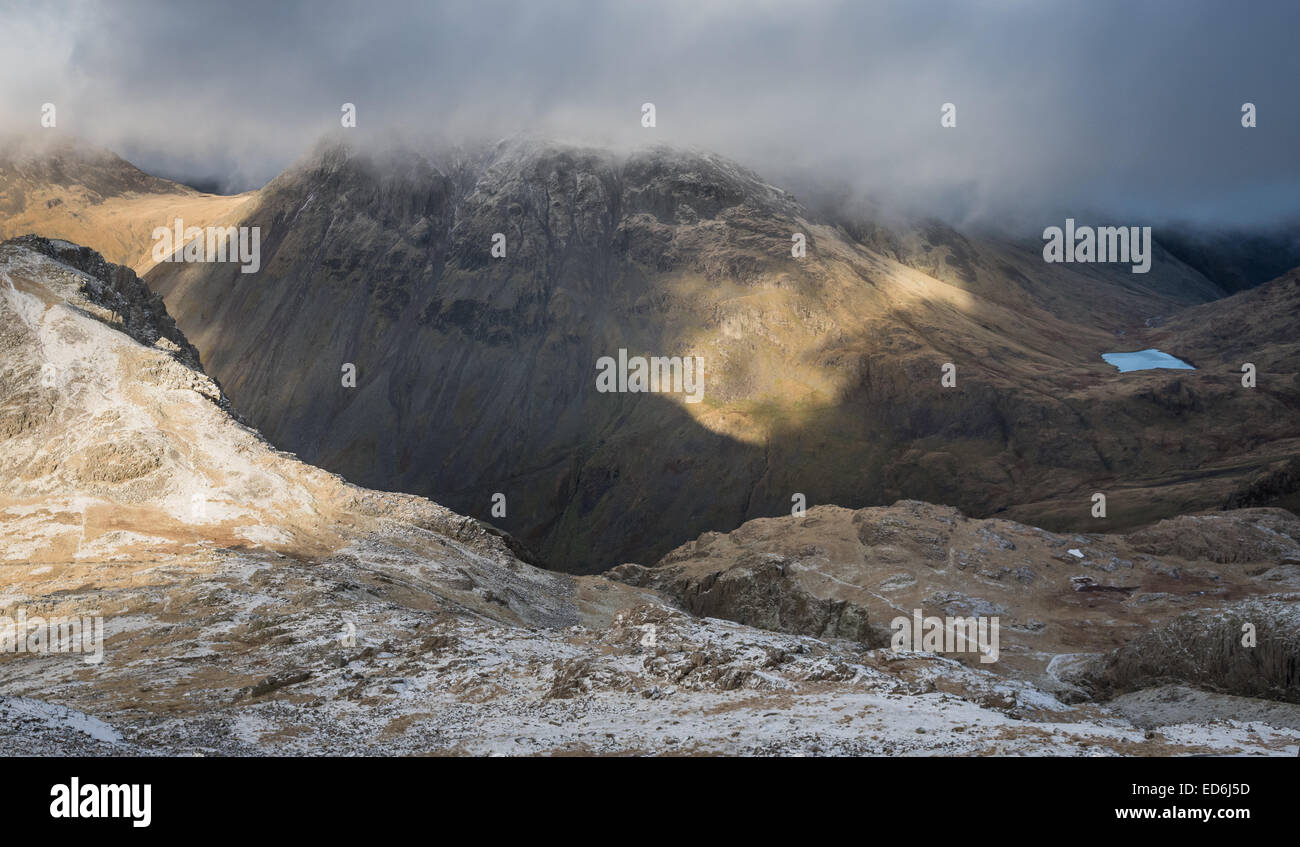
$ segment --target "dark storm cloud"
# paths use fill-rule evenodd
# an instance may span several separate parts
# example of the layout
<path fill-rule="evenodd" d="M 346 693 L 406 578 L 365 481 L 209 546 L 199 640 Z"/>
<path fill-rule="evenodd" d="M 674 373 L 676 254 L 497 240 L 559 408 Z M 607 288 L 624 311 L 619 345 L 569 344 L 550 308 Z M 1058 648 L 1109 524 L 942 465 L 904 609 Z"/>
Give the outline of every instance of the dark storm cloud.
<path fill-rule="evenodd" d="M 35 126 L 41 102 L 59 106 L 59 129 L 121 151 L 146 169 L 238 190 L 265 182 L 337 124 L 342 102 L 357 104 L 360 138 L 441 136 L 450 140 L 530 133 L 595 144 L 676 143 L 705 147 L 740 159 L 775 179 L 808 179 L 872 195 L 884 205 L 931 211 L 957 221 L 1094 209 L 1132 217 L 1249 222 L 1297 212 L 1300 200 L 1300 52 L 1294 48 L 1300 13 L 1295 2 L 894 2 L 520 2 L 372 3 L 19 4 L 0 11 L 0 120 Z M 640 127 L 640 105 L 649 100 L 658 106 L 657 129 Z M 957 128 L 940 129 L 940 105 L 957 104 Z M 1258 106 L 1258 128 L 1240 127 L 1241 104 Z"/>

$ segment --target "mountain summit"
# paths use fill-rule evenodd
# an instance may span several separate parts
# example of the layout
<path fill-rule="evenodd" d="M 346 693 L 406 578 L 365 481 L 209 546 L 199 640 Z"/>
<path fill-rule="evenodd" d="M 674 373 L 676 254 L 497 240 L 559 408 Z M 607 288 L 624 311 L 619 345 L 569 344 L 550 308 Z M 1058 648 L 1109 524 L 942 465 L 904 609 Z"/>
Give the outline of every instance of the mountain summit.
<path fill-rule="evenodd" d="M 1203 362 L 1195 374 L 1117 376 L 1100 354 L 1139 347 L 1161 317 L 1223 295 L 1215 285 L 1161 250 L 1149 275 L 1098 265 L 1045 265 L 1037 247 L 965 236 L 937 223 L 890 229 L 855 219 L 818 216 L 752 172 L 713 154 L 658 148 L 623 154 L 537 141 L 512 141 L 473 151 L 368 153 L 329 143 L 257 193 L 238 222 L 263 233 L 262 271 L 249 276 L 220 264 L 160 265 L 149 276 L 238 407 L 276 443 L 364 485 L 418 492 L 502 525 L 538 550 L 550 567 L 592 572 L 622 561 L 648 562 L 704 530 L 728 530 L 753 517 L 789 513 L 795 501 L 863 506 L 909 497 L 951 503 L 974 514 L 1004 513 L 1062 528 L 1133 526 L 1192 507 L 1215 508 L 1293 451 L 1282 443 L 1300 435 L 1280 414 L 1290 395 L 1234 391 L 1237 362 Z M 597 362 L 622 350 L 630 357 L 700 357 L 706 374 L 702 402 L 686 403 L 680 393 L 605 393 L 596 389 Z M 1115 497 L 1107 519 L 1093 524 L 1088 498 L 1098 490 Z M 1174 432 L 1185 445 L 1178 454 L 1163 448 Z M 1202 480 L 1194 494 L 1177 487 L 1191 475 Z M 958 374 L 954 387 L 941 384 L 945 364 Z M 1189 417 L 1170 402 L 1204 411 Z M 340 377 L 351 365 L 355 388 Z"/>

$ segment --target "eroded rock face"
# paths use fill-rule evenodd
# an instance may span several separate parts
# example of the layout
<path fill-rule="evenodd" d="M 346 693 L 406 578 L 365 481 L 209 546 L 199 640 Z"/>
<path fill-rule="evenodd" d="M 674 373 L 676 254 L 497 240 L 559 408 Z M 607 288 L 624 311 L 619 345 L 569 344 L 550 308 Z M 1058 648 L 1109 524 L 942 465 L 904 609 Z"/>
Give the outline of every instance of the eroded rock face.
<path fill-rule="evenodd" d="M 1188 612 L 1143 634 L 1127 644 L 1076 669 L 1072 681 L 1104 699 L 1147 688 L 1177 683 L 1237 696 L 1300 703 L 1300 593 L 1263 596 L 1217 608 Z"/>
<path fill-rule="evenodd" d="M 874 647 L 884 646 L 887 642 L 879 629 L 872 627 L 865 609 L 849 602 L 818 597 L 810 593 L 794 579 L 787 560 L 775 555 L 755 554 L 724 571 L 710 572 L 697 577 L 671 565 L 658 568 L 624 565 L 606 572 L 607 577 L 643 587 L 652 587 L 676 599 L 685 609 L 698 616 L 723 618 L 763 629 L 855 641 Z"/>

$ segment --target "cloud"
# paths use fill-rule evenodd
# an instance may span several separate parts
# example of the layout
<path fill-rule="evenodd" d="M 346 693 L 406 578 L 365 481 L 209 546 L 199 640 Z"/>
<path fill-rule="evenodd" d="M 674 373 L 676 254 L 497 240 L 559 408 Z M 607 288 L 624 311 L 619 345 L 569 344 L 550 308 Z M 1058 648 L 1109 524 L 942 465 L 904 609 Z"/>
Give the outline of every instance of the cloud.
<path fill-rule="evenodd" d="M 151 171 L 239 190 L 263 184 L 338 123 L 342 103 L 357 104 L 360 137 L 379 139 L 435 132 L 448 139 L 533 133 L 602 146 L 660 142 L 701 146 L 739 159 L 777 180 L 814 180 L 880 199 L 881 203 L 963 220 L 1093 209 L 1138 220 L 1176 217 L 1246 224 L 1300 212 L 1300 50 L 1300 6 L 1292 2 L 939 2 L 575 2 L 310 2 L 19 4 L 0 11 L 0 121 L 35 126 L 42 102 L 59 106 L 59 129 L 112 148 Z M 949 101 L 957 106 L 957 128 L 940 128 L 940 106 Z M 642 129 L 639 108 L 648 101 L 656 104 L 658 127 Z M 1240 127 L 1243 102 L 1257 104 L 1258 128 Z"/>

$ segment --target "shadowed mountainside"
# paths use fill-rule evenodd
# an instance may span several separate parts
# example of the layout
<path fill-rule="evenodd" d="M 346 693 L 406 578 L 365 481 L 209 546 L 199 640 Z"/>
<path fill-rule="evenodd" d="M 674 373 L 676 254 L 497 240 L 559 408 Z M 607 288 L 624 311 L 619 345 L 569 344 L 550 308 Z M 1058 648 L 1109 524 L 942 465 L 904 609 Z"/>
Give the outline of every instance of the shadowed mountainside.
<path fill-rule="evenodd" d="M 243 276 L 231 265 L 163 265 L 150 275 L 239 406 L 278 444 L 366 484 L 424 493 L 486 518 L 493 493 L 507 495 L 506 526 L 562 569 L 593 570 L 621 560 L 647 561 L 705 529 L 728 529 L 752 517 L 787 513 L 795 492 L 812 502 L 862 506 L 908 497 L 951 503 L 979 515 L 1012 508 L 1016 517 L 1067 527 L 1088 524 L 1091 492 L 1125 488 L 1102 528 L 1137 524 L 1184 510 L 1221 505 L 1235 482 L 1294 449 L 1293 395 L 1242 394 L 1217 373 L 1116 375 L 1099 353 L 1143 346 L 1149 320 L 1219 296 L 1218 288 L 1162 252 L 1146 276 L 1111 266 L 1044 265 L 1036 249 L 971 240 L 937 225 L 902 233 L 860 232 L 811 219 L 793 197 L 713 155 L 655 148 L 626 156 L 536 142 L 513 142 L 471 155 L 428 157 L 408 151 L 372 156 L 329 145 L 263 189 L 242 222 L 263 227 L 263 271 Z M 601 394 L 594 389 L 594 361 L 621 348 L 646 355 L 703 355 L 707 390 L 697 407 L 671 395 Z M 959 369 L 956 389 L 940 388 L 940 366 L 949 361 Z M 340 367 L 357 365 L 358 388 L 341 387 Z M 808 237 L 807 258 L 790 256 L 795 232 Z M 492 237 L 506 237 L 506 257 L 491 257 Z M 1190 490 L 1201 476 L 1233 477 Z"/>
<path fill-rule="evenodd" d="M 1205 346 L 1197 333 L 1216 325 L 1222 290 L 1157 246 L 1151 273 L 1132 275 L 1127 266 L 1045 265 L 1037 246 L 970 237 L 935 222 L 890 227 L 869 220 L 818 217 L 753 173 L 711 154 L 657 148 L 625 155 L 540 142 L 516 141 L 469 151 L 365 153 L 328 143 L 236 208 L 239 223 L 262 228 L 262 269 L 254 275 L 223 264 L 159 264 L 148 276 L 239 410 L 276 444 L 367 486 L 421 493 L 502 526 L 539 551 L 549 567 L 589 572 L 623 561 L 649 562 L 704 530 L 729 530 L 756 516 L 789 514 L 793 495 L 854 508 L 916 498 L 1061 529 L 1114 530 L 1197 509 L 1291 502 L 1276 477 L 1300 452 L 1296 354 L 1286 322 L 1260 323 L 1235 346 Z M 688 405 L 679 394 L 601 394 L 595 390 L 595 361 L 622 348 L 632 355 L 700 355 L 706 364 L 704 401 Z M 1189 358 L 1199 371 L 1117 374 L 1099 355 L 1151 346 Z M 1239 385 L 1241 344 L 1269 369 L 1256 390 Z M 1091 494 L 1109 497 L 1108 518 L 1091 517 Z M 1197 328 L 1168 318 L 1201 303 Z M 955 364 L 957 387 L 940 387 L 940 367 Z M 807 257 L 791 257 L 791 235 L 807 236 Z M 343 364 L 357 366 L 357 388 L 342 385 Z M 506 257 L 491 257 L 495 233 L 505 235 Z M 506 517 L 489 512 L 496 493 L 506 495 Z"/>

